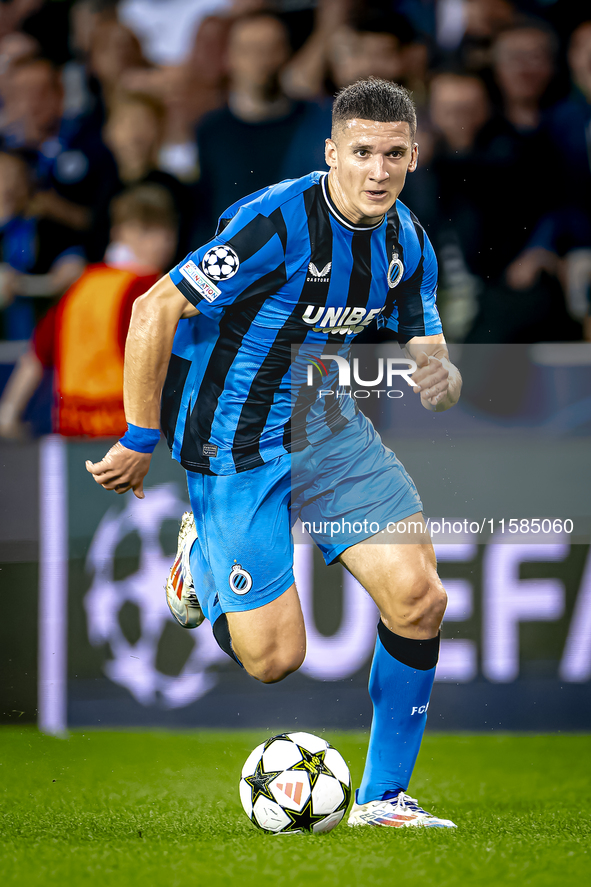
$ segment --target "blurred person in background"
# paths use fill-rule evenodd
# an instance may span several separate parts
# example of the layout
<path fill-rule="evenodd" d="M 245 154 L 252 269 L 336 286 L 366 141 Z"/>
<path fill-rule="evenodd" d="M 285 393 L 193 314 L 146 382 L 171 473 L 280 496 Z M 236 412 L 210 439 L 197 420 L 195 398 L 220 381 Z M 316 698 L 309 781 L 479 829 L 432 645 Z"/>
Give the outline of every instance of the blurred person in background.
<path fill-rule="evenodd" d="M 568 49 L 568 60 L 572 83 L 571 95 L 551 109 L 547 114 L 548 128 L 553 139 L 555 149 L 565 163 L 565 185 L 569 193 L 569 199 L 587 207 L 588 212 L 591 205 L 591 178 L 590 151 L 591 138 L 589 134 L 591 125 L 591 19 L 582 24 L 573 32 Z"/>
<path fill-rule="evenodd" d="M 89 59 L 94 32 L 101 23 L 116 21 L 117 0 L 76 0 L 70 9 L 69 26 L 69 44 L 72 58 L 64 64 L 61 71 L 64 94 L 64 116 L 84 118 L 87 125 L 92 126 L 98 131 L 104 122 L 104 110 L 99 82 L 90 70 Z"/>
<path fill-rule="evenodd" d="M 203 19 L 198 30 L 190 55 L 182 66 L 161 68 L 161 85 L 159 94 L 167 110 L 165 134 L 159 160 L 161 168 L 170 172 L 185 181 L 194 181 L 197 177 L 199 167 L 195 131 L 195 127 L 205 114 L 224 105 L 227 97 L 227 83 L 225 60 L 228 35 L 231 25 L 231 18 L 211 15 Z"/>
<path fill-rule="evenodd" d="M 8 34 L 20 31 L 33 37 L 40 46 L 42 56 L 51 60 L 53 64 L 60 66 L 69 59 L 68 36 L 68 19 L 70 2 L 43 0 L 4 0 L 1 6 L 0 21 L 0 31 Z"/>
<path fill-rule="evenodd" d="M 591 19 L 575 29 L 571 37 L 568 50 L 568 60 L 572 81 L 572 90 L 570 96 L 549 110 L 546 116 L 546 126 L 554 153 L 559 161 L 558 174 L 561 199 L 559 210 L 546 223 L 540 237 L 541 246 L 549 250 L 555 249 L 566 254 L 566 289 L 571 313 L 583 323 L 585 338 L 591 341 Z"/>
<path fill-rule="evenodd" d="M 492 47 L 493 69 L 495 82 L 500 92 L 502 116 L 524 140 L 523 152 L 534 154 L 550 147 L 548 143 L 537 138 L 555 72 L 555 57 L 558 46 L 556 35 L 548 28 L 539 23 L 525 21 L 499 33 Z M 555 251 L 534 244 L 534 238 L 508 267 L 506 271 L 506 279 L 510 286 L 517 290 L 524 290 L 533 286 L 543 272 L 556 274 L 558 258 Z M 552 203 L 558 199 L 556 194 L 544 206 L 540 206 L 540 219 L 551 210 Z"/>
<path fill-rule="evenodd" d="M 438 18 L 437 41 L 441 57 L 438 61 L 439 66 L 468 73 L 478 73 L 486 77 L 492 66 L 492 46 L 496 36 L 504 29 L 510 27 L 515 21 L 517 14 L 516 5 L 510 0 L 465 0 L 459 3 L 439 0 L 437 11 Z"/>
<path fill-rule="evenodd" d="M 107 109 L 114 94 L 121 86 L 122 78 L 126 72 L 148 68 L 148 64 L 143 56 L 141 46 L 134 33 L 116 20 L 107 19 L 101 21 L 93 28 L 89 53 L 89 67 L 91 72 L 97 79 L 100 85 L 102 100 Z"/>
<path fill-rule="evenodd" d="M 120 0 L 118 11 L 120 21 L 134 32 L 141 43 L 144 54 L 150 63 L 157 65 L 180 65 L 187 60 L 200 25 L 204 17 L 216 12 L 225 12 L 233 6 L 231 0 L 156 0 Z"/>
<path fill-rule="evenodd" d="M 460 156 L 467 155 L 472 151 L 478 135 L 491 116 L 490 104 L 485 86 L 481 79 L 475 76 L 449 72 L 436 75 L 431 82 L 430 99 L 431 120 L 439 138 L 439 151 L 447 151 Z"/>
<path fill-rule="evenodd" d="M 548 253 L 531 255 L 540 221 L 552 208 L 557 196 L 551 182 L 546 188 L 539 184 L 548 181 L 548 142 L 538 133 L 523 136 L 505 119 L 492 113 L 486 89 L 479 79 L 470 75 L 443 73 L 433 77 L 431 89 L 431 117 L 437 135 L 432 164 L 437 190 L 435 230 L 430 230 L 442 253 L 442 269 L 445 276 L 446 247 L 453 265 L 459 257 L 472 281 L 472 290 L 478 301 L 477 314 L 467 335 L 469 342 L 521 342 L 578 338 L 580 330 L 567 316 L 562 290 L 555 276 L 557 257 Z M 475 309 L 466 307 L 466 324 Z"/>
<path fill-rule="evenodd" d="M 63 117 L 63 90 L 59 73 L 47 59 L 21 60 L 14 66 L 8 78 L 5 109 L 6 115 L 1 140 L 5 148 L 20 150 L 27 159 L 34 174 L 36 191 L 33 201 L 34 213 L 84 234 L 84 241 L 89 258 L 93 260 L 103 255 L 109 232 L 96 226 L 96 222 L 100 217 L 100 207 L 110 199 L 117 187 L 117 172 L 114 160 L 97 133 L 85 127 L 82 120 Z"/>
<path fill-rule="evenodd" d="M 366 77 L 373 76 L 400 82 L 404 80 L 405 70 L 403 45 L 409 42 L 412 32 L 404 17 L 371 8 L 358 11 L 352 18 L 350 26 L 345 25 L 334 35 L 328 48 L 328 60 L 332 80 L 337 88 L 341 88 Z"/>
<path fill-rule="evenodd" d="M 3 105 L 5 100 L 6 82 L 9 77 L 10 70 L 15 63 L 23 59 L 32 59 L 40 55 L 40 47 L 37 41 L 33 38 L 26 34 L 16 32 L 0 38 L 0 98 Z M 4 125 L 0 119 L 0 126 Z"/>
<path fill-rule="evenodd" d="M 55 404 L 53 422 L 55 431 L 63 435 L 99 437 L 119 436 L 127 430 L 123 409 L 123 352 L 134 301 L 151 287 L 173 261 L 176 250 L 177 218 L 170 195 L 163 187 L 151 184 L 130 189 L 113 200 L 111 240 L 103 262 L 89 266 L 56 307 L 50 311 L 37 327 L 30 349 L 19 361 L 8 382 L 0 400 L 0 436 L 10 439 L 23 438 L 27 431 L 21 418 L 43 375 L 44 368 L 54 368 Z"/>
<path fill-rule="evenodd" d="M 27 17 L 36 12 L 43 6 L 45 0 L 9 0 L 9 2 L 4 1 L 0 6 L 0 37 L 16 32 L 21 26 L 23 22 Z"/>
<path fill-rule="evenodd" d="M 185 182 L 192 183 L 198 178 L 199 168 L 195 130 L 198 123 L 205 114 L 224 105 L 227 97 L 225 59 L 228 32 L 233 21 L 229 15 L 216 14 L 202 18 L 188 55 L 183 52 L 183 60 L 151 67 L 136 67 L 125 70 L 119 79 L 118 88 L 130 93 L 143 93 L 152 96 L 164 105 L 166 113 L 163 137 L 159 155 L 159 167 Z"/>
<path fill-rule="evenodd" d="M 493 69 L 496 84 L 500 92 L 503 116 L 519 131 L 525 133 L 537 129 L 540 125 L 548 91 L 555 74 L 555 57 L 558 46 L 556 35 L 548 28 L 536 23 L 526 22 L 503 31 L 497 36 L 492 49 Z"/>
<path fill-rule="evenodd" d="M 430 121 L 433 143 L 429 159 L 429 170 L 431 177 L 430 205 L 423 209 L 427 228 L 439 247 L 440 275 L 440 301 L 450 334 L 456 341 L 464 338 L 477 312 L 477 300 L 481 287 L 480 279 L 471 269 L 469 261 L 479 248 L 470 239 L 478 236 L 473 217 L 477 214 L 477 196 L 468 194 L 468 200 L 455 190 L 450 188 L 451 194 L 446 193 L 446 167 L 449 162 L 460 176 L 464 164 L 469 165 L 476 148 L 477 137 L 491 117 L 492 112 L 486 87 L 478 76 L 448 72 L 436 75 L 431 83 L 430 98 Z M 421 152 L 422 171 L 425 172 L 424 152 Z M 449 205 L 453 198 L 453 217 Z M 411 178 L 411 188 L 417 184 Z M 412 207 L 412 194 L 409 203 Z"/>
<path fill-rule="evenodd" d="M 9 340 L 26 340 L 32 335 L 36 321 L 82 272 L 85 265 L 85 255 L 79 236 L 68 227 L 31 214 L 32 196 L 30 171 L 24 160 L 18 156 L 4 152 L 0 154 L 0 336 Z"/>
<path fill-rule="evenodd" d="M 288 31 L 281 19 L 269 13 L 260 12 L 237 19 L 231 27 L 227 55 L 229 90 L 227 106 L 206 116 L 198 129 L 197 138 L 201 174 L 203 209 L 196 239 L 210 236 L 221 212 L 245 194 L 254 192 L 272 183 L 288 178 L 297 178 L 311 169 L 324 168 L 323 141 L 330 133 L 330 109 L 314 103 L 289 99 L 281 87 L 280 75 L 291 54 Z"/>
<path fill-rule="evenodd" d="M 183 181 L 190 183 L 197 180 L 199 169 L 195 129 L 199 121 L 204 114 L 223 105 L 226 98 L 224 61 L 228 21 L 214 17 L 208 17 L 200 29 L 190 58 L 185 64 L 147 68 L 136 68 L 125 71 L 119 81 L 118 91 L 152 96 L 166 111 L 158 160 L 159 167 Z"/>
<path fill-rule="evenodd" d="M 417 34 L 406 17 L 393 11 L 389 6 L 375 2 L 359 4 L 334 0 L 322 0 L 318 5 L 314 31 L 305 44 L 287 66 L 281 81 L 289 94 L 299 98 L 317 98 L 332 95 L 336 90 L 366 77 L 373 76 L 402 83 L 415 91 L 415 101 L 422 102 L 425 91 L 428 57 L 427 46 L 417 39 Z"/>
<path fill-rule="evenodd" d="M 179 258 L 186 253 L 189 247 L 188 241 L 195 209 L 193 196 L 189 187 L 176 179 L 173 175 L 158 168 L 160 151 L 165 125 L 165 107 L 156 99 L 144 94 L 120 94 L 113 98 L 104 132 L 104 138 L 116 161 L 121 187 L 150 183 L 157 184 L 165 188 L 170 194 L 180 221 Z"/>
<path fill-rule="evenodd" d="M 327 84 L 328 72 L 328 57 L 330 42 L 341 32 L 350 30 L 351 11 L 354 5 L 353 0 L 318 0 L 315 11 L 314 29 L 304 44 L 286 65 L 281 74 L 282 86 L 291 97 L 311 100 L 324 99 L 333 94 L 332 85 Z"/>

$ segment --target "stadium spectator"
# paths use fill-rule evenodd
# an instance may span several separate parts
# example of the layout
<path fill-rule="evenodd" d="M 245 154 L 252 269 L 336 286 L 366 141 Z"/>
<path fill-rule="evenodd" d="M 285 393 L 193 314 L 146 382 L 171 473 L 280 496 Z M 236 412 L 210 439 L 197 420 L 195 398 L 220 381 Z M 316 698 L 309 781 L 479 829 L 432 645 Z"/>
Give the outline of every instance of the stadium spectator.
<path fill-rule="evenodd" d="M 197 179 L 199 170 L 195 129 L 204 114 L 223 106 L 226 100 L 226 83 L 225 60 L 228 31 L 231 25 L 231 18 L 220 15 L 208 15 L 202 18 L 188 55 L 182 64 L 164 64 L 154 67 L 137 67 L 127 69 L 120 78 L 118 88 L 129 93 L 143 93 L 152 96 L 164 105 L 166 114 L 162 143 L 159 156 L 159 167 L 183 181 L 191 183 Z"/>
<path fill-rule="evenodd" d="M 332 97 L 336 89 L 344 87 L 364 77 L 373 76 L 395 81 L 413 87 L 421 101 L 427 72 L 427 50 L 425 45 L 417 40 L 415 30 L 405 17 L 374 3 L 353 5 L 332 0 L 325 0 L 318 5 L 315 28 L 305 44 L 287 66 L 281 80 L 290 95 L 300 98 Z"/>
<path fill-rule="evenodd" d="M 127 430 L 123 409 L 123 353 L 133 302 L 148 289 L 171 264 L 176 248 L 176 216 L 170 195 L 159 185 L 141 185 L 115 198 L 112 209 L 113 224 L 112 239 L 102 263 L 91 265 L 38 326 L 30 350 L 21 358 L 9 380 L 0 402 L 0 436 L 12 439 L 23 437 L 27 432 L 20 418 L 42 377 L 44 367 L 54 367 L 55 406 L 53 422 L 55 430 L 64 436 L 119 437 Z"/>
<path fill-rule="evenodd" d="M 169 191 L 180 221 L 179 258 L 189 249 L 188 238 L 191 230 L 194 207 L 191 190 L 169 173 L 158 168 L 160 150 L 165 124 L 165 110 L 163 105 L 150 96 L 141 94 L 122 94 L 113 99 L 105 131 L 105 140 L 116 161 L 121 184 L 126 187 L 148 183 L 158 184 Z"/>
<path fill-rule="evenodd" d="M 165 3 L 160 0 L 123 0 L 119 5 L 119 16 L 121 21 L 137 35 L 147 59 L 154 65 L 179 65 L 187 60 L 201 21 L 205 16 L 218 11 L 227 11 L 231 6 L 231 0 L 169 0 Z"/>
<path fill-rule="evenodd" d="M 580 25 L 573 33 L 569 46 L 568 59 L 574 89 L 569 97 L 549 110 L 546 116 L 547 128 L 555 151 L 560 160 L 561 191 L 564 197 L 564 205 L 583 233 L 584 242 L 590 242 L 588 229 L 591 224 L 591 167 L 589 163 L 591 114 L 591 20 Z M 570 240 L 577 236 L 571 229 Z"/>
<path fill-rule="evenodd" d="M 318 0 L 315 12 L 314 29 L 304 44 L 284 68 L 281 75 L 282 85 L 291 97 L 305 99 L 319 99 L 330 95 L 331 91 L 326 82 L 328 75 L 328 48 L 335 35 L 349 27 L 351 3 L 345 0 Z"/>
<path fill-rule="evenodd" d="M 557 48 L 556 36 L 547 27 L 526 22 L 501 32 L 494 42 L 492 52 L 494 76 L 501 95 L 501 103 L 504 116 L 518 131 L 529 131 L 537 129 L 540 124 L 545 97 L 555 72 L 555 55 Z"/>
<path fill-rule="evenodd" d="M 89 64 L 90 70 L 100 83 L 102 98 L 107 108 L 113 95 L 121 86 L 123 77 L 126 72 L 147 67 L 147 63 L 143 56 L 140 44 L 135 34 L 116 20 L 100 20 L 93 30 L 89 54 Z"/>
<path fill-rule="evenodd" d="M 538 133 L 523 135 L 502 117 L 490 113 L 486 91 L 478 79 L 467 75 L 439 74 L 432 80 L 431 115 L 438 134 L 432 165 L 437 182 L 437 205 L 434 238 L 440 248 L 455 242 L 469 274 L 475 276 L 479 299 L 478 314 L 468 335 L 468 342 L 513 342 L 576 337 L 579 333 L 566 314 L 562 290 L 554 274 L 558 258 L 550 251 L 532 249 L 532 239 L 541 219 L 552 209 L 553 189 L 539 187 L 547 178 L 548 149 L 546 140 Z M 445 274 L 445 249 L 442 263 Z"/>
<path fill-rule="evenodd" d="M 584 177 L 587 181 L 591 180 L 591 168 L 589 164 L 588 143 L 585 137 L 585 131 L 591 121 L 591 19 L 578 27 L 571 37 L 568 54 L 568 59 L 573 85 L 572 95 L 551 111 L 551 121 L 557 137 L 556 144 L 559 148 L 558 133 L 562 135 L 562 155 L 568 158 L 576 170 L 574 175 Z"/>
<path fill-rule="evenodd" d="M 69 45 L 73 58 L 64 64 L 61 72 L 64 91 L 64 115 L 68 117 L 83 117 L 98 131 L 104 122 L 104 111 L 99 83 L 91 73 L 89 66 L 89 56 L 95 30 L 101 23 L 116 21 L 116 0 L 76 0 L 70 11 Z"/>
<path fill-rule="evenodd" d="M 36 321 L 51 304 L 51 300 L 59 297 L 82 272 L 85 264 L 85 255 L 78 236 L 68 227 L 31 214 L 31 190 L 29 169 L 21 157 L 0 152 L 0 300 L 1 338 L 12 340 L 23 340 L 31 337 Z"/>
<path fill-rule="evenodd" d="M 47 59 L 22 60 L 14 66 L 8 81 L 6 109 L 6 123 L 2 135 L 4 147 L 21 149 L 25 154 L 34 172 L 37 190 L 33 203 L 36 214 L 80 232 L 86 232 L 85 243 L 90 260 L 102 256 L 109 232 L 96 227 L 95 220 L 100 217 L 100 207 L 110 199 L 116 187 L 117 173 L 113 158 L 96 133 L 84 126 L 83 120 L 63 117 L 63 91 L 59 74 Z"/>
<path fill-rule="evenodd" d="M 14 33 L 20 31 L 32 36 L 39 43 L 41 50 L 41 55 L 51 60 L 53 64 L 60 66 L 69 58 L 68 37 L 68 25 L 69 3 L 63 2 L 50 2 L 42 0 L 6 0 L 2 4 L 2 10 L 7 12 L 5 23 L 8 33 Z"/>
<path fill-rule="evenodd" d="M 585 339 L 591 340 L 591 167 L 590 163 L 591 127 L 591 20 L 582 23 L 573 33 L 569 44 L 568 59 L 573 85 L 571 95 L 547 113 L 547 126 L 555 156 L 560 160 L 558 169 L 559 189 L 562 199 L 559 211 L 546 221 L 545 230 L 541 232 L 540 241 L 542 246 L 567 254 L 566 269 L 566 286 L 571 313 L 583 322 Z"/>
<path fill-rule="evenodd" d="M 160 155 L 160 166 L 185 181 L 195 180 L 198 169 L 197 148 L 195 134 L 195 127 L 205 114 L 224 105 L 227 97 L 225 62 L 228 35 L 231 24 L 231 18 L 209 15 L 201 22 L 189 57 L 184 65 L 161 69 L 161 80 L 160 95 L 167 111 L 166 129 Z"/>
<path fill-rule="evenodd" d="M 566 324 L 557 276 L 565 270 L 572 313 L 584 321 L 586 252 L 591 249 L 591 184 L 587 132 L 591 119 L 591 21 L 579 24 L 585 12 L 531 0 L 465 0 L 433 4 L 410 0 L 401 5 L 381 0 L 318 0 L 314 30 L 294 57 L 288 33 L 309 33 L 311 11 L 277 15 L 261 0 L 75 0 L 51 18 L 52 4 L 34 0 L 0 3 L 0 149 L 22 153 L 34 174 L 27 212 L 35 217 L 44 251 L 52 224 L 95 262 L 103 256 L 109 234 L 108 208 L 111 197 L 124 187 L 146 181 L 160 183 L 172 193 L 180 220 L 180 252 L 199 239 L 209 236 L 220 211 L 244 193 L 324 165 L 319 140 L 308 135 L 328 126 L 328 104 L 337 87 L 369 74 L 406 83 L 418 103 L 421 162 L 401 195 L 438 242 L 442 279 L 442 309 L 450 296 L 463 303 L 457 327 L 446 313 L 448 334 L 466 326 L 479 289 L 479 321 L 470 336 L 572 337 L 575 328 Z M 2 283 L 5 303 L 0 334 L 22 336 L 49 300 L 18 294 L 12 289 L 13 273 L 5 264 Z M 549 139 L 562 162 L 553 169 L 550 193 L 535 186 L 547 173 L 540 162 Z M 568 61 L 574 87 L 571 96 L 554 105 L 565 73 L 556 64 L 569 37 Z M 457 78 L 435 73 L 431 108 L 437 120 L 430 124 L 424 106 L 429 61 L 436 70 L 455 70 Z M 69 8 L 71 60 L 58 72 L 45 57 L 62 61 Z M 563 319 L 549 332 L 540 321 L 556 310 Z M 55 48 L 41 26 L 50 19 L 55 25 Z M 126 122 L 122 95 L 135 94 Z M 494 193 L 503 179 L 503 205 Z M 477 71 L 479 82 L 465 76 Z"/>
<path fill-rule="evenodd" d="M 444 73 L 435 76 L 431 82 L 430 105 L 432 123 L 440 137 L 440 145 L 459 155 L 467 154 L 474 145 L 478 134 L 491 115 L 488 98 L 484 84 L 478 77 L 451 73 Z"/>
<path fill-rule="evenodd" d="M 492 66 L 492 45 L 495 38 L 502 30 L 511 26 L 515 21 L 517 14 L 516 5 L 509 0 L 465 0 L 460 7 L 446 4 L 448 13 L 456 17 L 455 22 L 448 21 L 452 28 L 445 30 L 440 22 L 438 42 L 443 54 L 443 61 L 446 66 L 459 72 L 486 74 Z"/>
<path fill-rule="evenodd" d="M 16 32 L 5 36 L 0 39 L 0 100 L 5 101 L 6 82 L 9 77 L 10 71 L 13 65 L 17 62 L 23 59 L 31 59 L 37 57 L 40 53 L 40 47 L 36 40 L 27 34 Z M 2 119 L 0 126 L 5 125 Z"/>
<path fill-rule="evenodd" d="M 500 91 L 502 115 L 509 124 L 528 141 L 531 155 L 542 150 L 545 142 L 539 138 L 529 139 L 540 128 L 544 108 L 548 103 L 548 96 L 555 72 L 556 37 L 550 29 L 537 22 L 525 21 L 500 32 L 493 44 L 492 51 L 493 67 L 495 82 Z M 553 273 L 557 268 L 557 256 L 555 250 L 527 244 L 525 250 L 506 268 L 506 279 L 515 290 L 523 290 L 533 285 L 543 271 Z M 546 206 L 546 213 L 551 209 L 551 203 L 556 203 L 558 197 L 554 194 Z M 540 206 L 541 218 L 545 210 Z M 526 143 L 523 150 L 529 150 Z"/>
<path fill-rule="evenodd" d="M 4 2 L 0 8 L 0 36 L 11 34 L 19 30 L 26 18 L 37 11 L 43 4 L 45 0 L 11 0 L 11 2 Z"/>
<path fill-rule="evenodd" d="M 123 94 L 114 99 L 104 131 L 105 142 L 112 152 L 117 164 L 120 179 L 126 185 L 138 182 L 157 167 L 158 156 L 164 122 L 164 107 L 149 96 L 141 94 Z"/>
<path fill-rule="evenodd" d="M 221 212 L 242 196 L 286 178 L 298 177 L 311 169 L 324 168 L 323 135 L 330 135 L 330 110 L 314 103 L 290 100 L 281 87 L 280 75 L 291 54 L 287 29 L 280 19 L 268 13 L 256 13 L 236 20 L 230 31 L 227 59 L 228 74 L 230 82 L 227 106 L 206 116 L 199 128 L 197 135 L 204 205 L 198 230 L 206 237 L 210 235 Z"/>
<path fill-rule="evenodd" d="M 403 82 L 405 71 L 401 35 L 403 27 L 409 28 L 401 17 L 372 14 L 373 10 L 353 21 L 353 26 L 344 26 L 333 36 L 328 49 L 328 59 L 332 81 L 339 89 L 371 75 L 398 82 Z"/>

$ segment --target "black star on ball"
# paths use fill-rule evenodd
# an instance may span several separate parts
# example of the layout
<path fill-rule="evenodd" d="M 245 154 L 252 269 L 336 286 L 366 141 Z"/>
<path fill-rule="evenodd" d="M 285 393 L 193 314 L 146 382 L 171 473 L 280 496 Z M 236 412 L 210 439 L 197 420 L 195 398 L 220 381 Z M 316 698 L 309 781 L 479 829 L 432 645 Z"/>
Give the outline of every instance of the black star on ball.
<path fill-rule="evenodd" d="M 287 739 L 285 740 L 291 741 L 287 733 L 282 733 L 284 734 L 279 734 L 272 737 L 267 740 L 264 745 L 263 751 L 267 750 L 276 740 Z"/>
<path fill-rule="evenodd" d="M 290 823 L 282 829 L 283 833 L 288 832 L 303 831 L 307 832 L 312 831 L 313 825 L 325 819 L 327 814 L 314 814 L 312 810 L 312 798 L 311 796 L 304 807 L 300 812 L 292 811 L 287 808 L 283 808 L 285 813 L 290 819 Z"/>
<path fill-rule="evenodd" d="M 320 774 L 325 774 L 334 778 L 334 775 L 325 763 L 326 749 L 314 754 L 298 744 L 298 748 L 302 756 L 302 760 L 296 764 L 291 766 L 289 770 L 298 770 L 308 772 L 311 786 L 313 788 Z"/>
<path fill-rule="evenodd" d="M 267 772 L 263 769 L 262 757 L 258 762 L 257 767 L 254 774 L 245 778 L 245 782 L 251 787 L 252 799 L 253 806 L 258 798 L 261 796 L 273 801 L 277 801 L 269 789 L 269 785 L 276 777 L 280 775 L 281 771 Z"/>

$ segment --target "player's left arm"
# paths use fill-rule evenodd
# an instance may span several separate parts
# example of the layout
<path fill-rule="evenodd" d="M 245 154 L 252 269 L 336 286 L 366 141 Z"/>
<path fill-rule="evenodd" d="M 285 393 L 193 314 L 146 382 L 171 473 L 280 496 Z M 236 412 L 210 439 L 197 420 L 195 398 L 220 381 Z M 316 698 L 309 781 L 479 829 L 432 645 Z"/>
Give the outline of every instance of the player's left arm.
<path fill-rule="evenodd" d="M 456 404 L 460 396 L 462 381 L 460 372 L 450 361 L 447 347 L 444 336 L 440 333 L 436 335 L 414 337 L 406 343 L 405 348 L 407 355 L 417 363 L 417 369 L 411 377 L 416 384 L 412 391 L 420 393 L 421 403 L 428 410 L 439 412 L 445 411 Z"/>

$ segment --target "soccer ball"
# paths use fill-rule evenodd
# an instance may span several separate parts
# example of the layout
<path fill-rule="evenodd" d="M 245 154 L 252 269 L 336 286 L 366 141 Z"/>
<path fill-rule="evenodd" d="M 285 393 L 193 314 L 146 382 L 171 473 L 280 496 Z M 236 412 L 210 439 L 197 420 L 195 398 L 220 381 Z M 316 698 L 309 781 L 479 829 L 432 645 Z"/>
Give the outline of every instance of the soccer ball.
<path fill-rule="evenodd" d="M 220 247 L 212 247 L 205 255 L 202 261 L 202 266 L 203 270 L 208 277 L 213 280 L 225 280 L 230 278 L 235 275 L 239 267 L 239 259 L 235 252 L 229 247 Z"/>
<path fill-rule="evenodd" d="M 348 766 L 339 752 L 323 739 L 307 732 L 294 732 L 273 737 L 255 748 L 244 763 L 239 789 L 243 808 L 255 826 L 267 832 L 276 833 L 329 832 L 341 821 L 348 807 L 351 795 L 351 780 Z"/>

